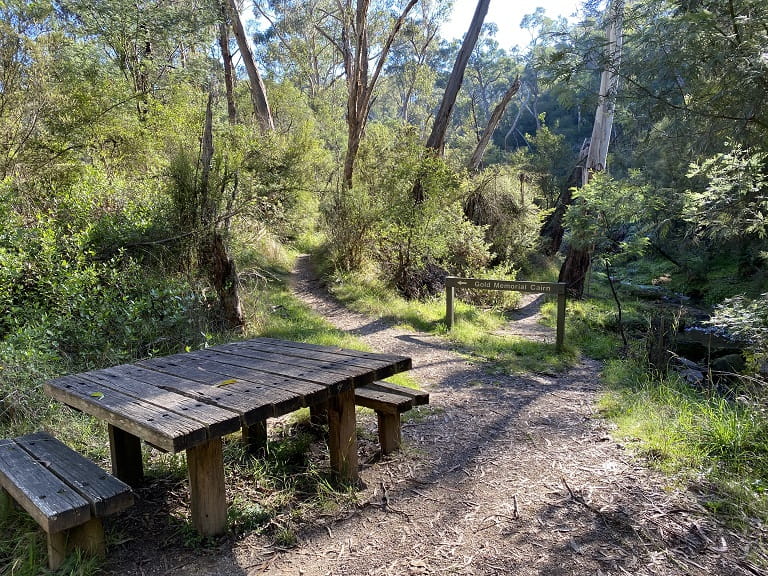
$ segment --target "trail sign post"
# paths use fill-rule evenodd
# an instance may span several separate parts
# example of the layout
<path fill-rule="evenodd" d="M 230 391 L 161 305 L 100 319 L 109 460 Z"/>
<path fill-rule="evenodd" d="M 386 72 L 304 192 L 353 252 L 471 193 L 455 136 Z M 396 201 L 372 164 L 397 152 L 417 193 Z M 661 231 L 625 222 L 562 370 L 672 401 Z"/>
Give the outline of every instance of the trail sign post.
<path fill-rule="evenodd" d="M 454 321 L 454 301 L 456 288 L 510 291 L 533 293 L 557 294 L 557 320 L 556 347 L 558 351 L 562 350 L 564 342 L 566 299 L 566 283 L 561 283 L 501 280 L 464 278 L 449 276 L 445 279 L 446 293 L 446 322 L 448 329 L 452 328 Z"/>

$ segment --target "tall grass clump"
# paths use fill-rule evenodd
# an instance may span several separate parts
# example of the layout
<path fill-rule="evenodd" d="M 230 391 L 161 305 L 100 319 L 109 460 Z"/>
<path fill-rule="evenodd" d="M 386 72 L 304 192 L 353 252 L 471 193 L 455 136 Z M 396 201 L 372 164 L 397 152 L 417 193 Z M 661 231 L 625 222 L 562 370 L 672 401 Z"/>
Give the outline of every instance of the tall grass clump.
<path fill-rule="evenodd" d="M 663 376 L 651 374 L 636 360 L 609 360 L 604 371 L 604 378 L 610 389 L 601 402 L 603 414 L 618 424 L 617 436 L 655 465 L 668 472 L 677 474 L 681 480 L 701 484 L 707 494 L 706 501 L 713 510 L 738 523 L 750 516 L 768 520 L 768 417 L 758 404 L 740 396 L 723 397 L 716 392 L 697 390 L 675 374 Z"/>

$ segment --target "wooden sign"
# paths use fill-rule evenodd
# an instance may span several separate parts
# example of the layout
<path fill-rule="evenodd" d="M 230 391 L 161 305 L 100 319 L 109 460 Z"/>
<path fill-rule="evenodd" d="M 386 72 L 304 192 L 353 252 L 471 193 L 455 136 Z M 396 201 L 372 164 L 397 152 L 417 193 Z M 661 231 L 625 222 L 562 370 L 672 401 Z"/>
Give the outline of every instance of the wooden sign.
<path fill-rule="evenodd" d="M 557 314 L 557 324 L 556 347 L 558 351 L 562 350 L 564 339 L 566 300 L 566 283 L 499 280 L 464 278 L 449 276 L 445 278 L 446 294 L 446 323 L 449 329 L 454 325 L 454 308 L 453 304 L 456 288 L 465 289 L 476 289 L 510 291 L 516 291 L 530 293 L 556 294 L 558 299 Z"/>

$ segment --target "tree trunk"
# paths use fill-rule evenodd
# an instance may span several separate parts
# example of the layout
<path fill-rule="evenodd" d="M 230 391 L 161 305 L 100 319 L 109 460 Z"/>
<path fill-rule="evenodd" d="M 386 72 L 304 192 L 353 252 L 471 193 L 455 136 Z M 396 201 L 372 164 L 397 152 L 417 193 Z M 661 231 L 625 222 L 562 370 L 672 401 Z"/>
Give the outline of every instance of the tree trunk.
<path fill-rule="evenodd" d="M 619 81 L 619 70 L 623 40 L 622 28 L 623 20 L 624 0 L 613 0 L 607 8 L 607 32 L 606 59 L 601 78 L 598 105 L 587 157 L 586 168 L 583 174 L 583 184 L 588 183 L 592 173 L 605 170 L 615 111 L 615 105 Z"/>
<path fill-rule="evenodd" d="M 618 73 L 620 63 L 623 38 L 622 31 L 624 0 L 612 0 L 606 10 L 607 30 L 606 57 L 601 79 L 598 107 L 596 112 L 592 135 L 583 172 L 581 186 L 586 185 L 594 172 L 605 170 L 610 139 L 612 129 L 619 78 Z M 568 292 L 572 297 L 579 298 L 583 295 L 584 281 L 588 272 L 591 260 L 591 249 L 571 246 L 561 269 L 559 281 L 564 282 L 568 285 Z"/>
<path fill-rule="evenodd" d="M 210 179 L 210 174 L 214 151 L 213 140 L 213 94 L 209 93 L 206 110 L 205 123 L 201 141 L 200 172 L 201 175 L 198 184 L 198 192 L 200 211 L 200 220 L 203 227 L 207 227 L 213 225 L 212 221 L 214 217 L 214 208 L 211 201 L 209 185 Z"/>
<path fill-rule="evenodd" d="M 221 2 L 221 19 L 219 25 L 219 43 L 223 62 L 228 116 L 230 125 L 236 124 L 237 120 L 237 114 L 234 96 L 234 75 L 232 61 L 232 57 L 229 45 L 229 28 L 230 22 L 229 11 L 225 0 Z"/>
<path fill-rule="evenodd" d="M 558 282 L 566 282 L 569 296 L 574 298 L 579 299 L 583 296 L 585 280 L 588 273 L 591 262 L 591 250 L 579 248 L 571 246 L 566 257 L 559 274 Z"/>
<path fill-rule="evenodd" d="M 375 69 L 369 80 L 369 61 L 368 24 L 367 19 L 370 0 L 358 0 L 353 19 L 350 0 L 343 7 L 338 0 L 339 7 L 344 16 L 342 28 L 342 39 L 339 48 L 343 56 L 348 89 L 347 110 L 348 144 L 344 162 L 343 182 L 347 189 L 352 188 L 355 162 L 359 147 L 364 134 L 371 105 L 373 92 L 395 39 L 408 15 L 419 0 L 410 0 L 396 21 L 380 50 Z"/>
<path fill-rule="evenodd" d="M 541 233 L 542 238 L 548 239 L 548 243 L 544 245 L 544 249 L 547 254 L 553 255 L 559 251 L 561 246 L 565 231 L 562 222 L 565 214 L 572 201 L 572 189 L 581 187 L 583 180 L 582 174 L 585 170 L 586 154 L 586 148 L 582 148 L 582 152 L 576 166 L 571 172 L 565 185 L 564 189 L 561 193 L 556 203 L 555 208 L 546 220 L 542 228 Z"/>
<path fill-rule="evenodd" d="M 247 41 L 246 34 L 239 15 L 236 0 L 229 0 L 230 15 L 234 34 L 249 78 L 251 95 L 256 117 L 263 132 L 274 130 L 274 124 L 270 109 L 264 84 L 256 66 L 254 58 Z"/>
<path fill-rule="evenodd" d="M 462 85 L 466 67 L 469 59 L 479 37 L 483 23 L 491 0 L 478 0 L 474 15 L 467 33 L 464 39 L 450 76 L 426 146 L 441 155 L 444 153 L 445 138 L 450 119 L 456 100 L 458 92 Z"/>
<path fill-rule="evenodd" d="M 493 133 L 498 125 L 511 99 L 518 91 L 520 87 L 520 80 L 518 76 L 508 89 L 494 110 L 471 158 L 469 164 L 469 168 L 471 172 L 476 172 L 480 166 L 484 155 Z"/>
<path fill-rule="evenodd" d="M 241 330 L 245 327 L 245 320 L 239 296 L 237 271 L 234 260 L 230 258 L 222 235 L 218 232 L 214 232 L 212 236 L 211 249 L 211 261 L 213 283 L 219 297 L 225 325 L 228 329 Z"/>
<path fill-rule="evenodd" d="M 476 8 L 468 31 L 463 41 L 455 62 L 430 134 L 426 143 L 427 152 L 442 156 L 444 152 L 445 137 L 457 96 L 462 84 L 467 64 L 481 32 L 483 22 L 488 10 L 490 0 L 478 0 Z M 418 176 L 411 193 L 415 204 L 421 204 L 424 200 L 424 191 L 421 179 Z"/>

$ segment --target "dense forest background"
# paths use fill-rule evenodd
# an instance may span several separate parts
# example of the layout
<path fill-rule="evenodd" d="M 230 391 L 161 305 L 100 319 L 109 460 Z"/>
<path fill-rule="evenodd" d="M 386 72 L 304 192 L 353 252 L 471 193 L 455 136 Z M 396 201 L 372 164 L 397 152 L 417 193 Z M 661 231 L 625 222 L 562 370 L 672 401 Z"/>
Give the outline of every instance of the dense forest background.
<path fill-rule="evenodd" d="M 575 299 L 591 297 L 602 281 L 620 316 L 606 328 L 622 333 L 624 351 L 639 332 L 646 338 L 647 319 L 670 311 L 661 305 L 642 318 L 621 318 L 622 304 L 639 294 L 704 312 L 704 323 L 743 341 L 738 371 L 760 379 L 768 337 L 765 261 L 768 254 L 768 5 L 762 0 L 614 0 L 607 5 L 588 0 L 576 20 L 552 20 L 535 7 L 523 22 L 533 39 L 525 49 L 506 50 L 497 42 L 494 25 L 481 25 L 489 1 L 481 0 L 464 42 L 441 39 L 440 30 L 453 2 L 434 0 L 164 0 L 37 0 L 0 2 L 0 421 L 8 431 L 37 421 L 40 382 L 52 375 L 204 346 L 210 340 L 260 328 L 259 292 L 277 277 L 271 263 L 287 250 L 317 253 L 329 283 L 374 277 L 409 301 L 439 298 L 445 275 L 555 280 L 559 272 Z M 678 316 L 654 325 L 661 343 Z M 491 294 L 466 296 L 478 306 L 498 304 Z M 602 158 L 595 159 L 597 127 L 606 134 Z M 654 357 L 657 369 L 669 359 Z"/>

